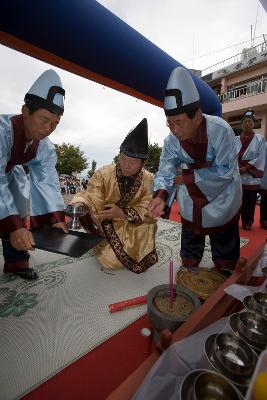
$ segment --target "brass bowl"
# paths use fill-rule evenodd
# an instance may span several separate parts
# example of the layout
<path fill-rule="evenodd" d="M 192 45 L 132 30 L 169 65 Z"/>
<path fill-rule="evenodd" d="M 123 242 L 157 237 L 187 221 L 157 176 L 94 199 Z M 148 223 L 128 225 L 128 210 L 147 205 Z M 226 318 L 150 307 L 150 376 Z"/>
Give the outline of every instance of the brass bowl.
<path fill-rule="evenodd" d="M 194 391 L 193 393 L 194 387 L 194 382 L 197 376 L 204 372 L 209 370 L 203 369 L 195 369 L 197 370 L 190 371 L 183 379 L 180 386 L 179 391 L 179 398 L 182 400 L 194 400 Z"/>
<path fill-rule="evenodd" d="M 250 312 L 255 311 L 254 309 L 253 302 L 254 304 L 253 296 L 251 295 L 246 296 L 243 300 L 243 304 L 246 310 Z"/>
<path fill-rule="evenodd" d="M 194 385 L 194 400 L 205 400 L 209 399 L 216 400 L 240 400 L 240 395 L 233 385 L 224 377 L 214 372 L 210 371 L 211 372 L 204 372 L 199 375 L 195 378 Z"/>
<path fill-rule="evenodd" d="M 245 312 L 239 313 L 237 321 L 237 326 L 240 333 L 245 337 L 251 341 L 260 345 L 261 346 L 267 344 L 267 320 L 262 317 L 258 314 L 251 312 Z"/>
<path fill-rule="evenodd" d="M 238 375 L 252 375 L 256 365 L 257 360 L 257 356 L 248 344 L 243 340 L 235 335 L 231 333 L 221 333 L 216 335 L 215 342 L 214 357 L 223 367 L 227 369 L 232 373 Z"/>
<path fill-rule="evenodd" d="M 239 318 L 239 314 L 241 313 L 235 313 L 231 315 L 230 314 L 229 321 L 230 327 L 234 333 L 236 335 L 242 339 L 247 343 L 249 344 L 249 345 L 256 353 L 258 355 L 265 349 L 266 345 L 261 343 L 250 340 L 245 334 L 241 332 L 239 326 L 238 326 L 240 323 Z"/>
<path fill-rule="evenodd" d="M 256 292 L 253 296 L 253 306 L 254 310 L 266 318 L 267 316 L 267 293 L 260 292 Z"/>
<path fill-rule="evenodd" d="M 249 385 L 253 371 L 253 370 L 248 374 L 238 374 L 232 371 L 220 361 L 216 355 L 216 338 L 217 334 L 213 334 L 206 338 L 205 345 L 205 354 L 212 368 L 217 372 L 222 375 L 226 378 L 233 384 L 238 387 L 241 392 L 245 391 Z"/>

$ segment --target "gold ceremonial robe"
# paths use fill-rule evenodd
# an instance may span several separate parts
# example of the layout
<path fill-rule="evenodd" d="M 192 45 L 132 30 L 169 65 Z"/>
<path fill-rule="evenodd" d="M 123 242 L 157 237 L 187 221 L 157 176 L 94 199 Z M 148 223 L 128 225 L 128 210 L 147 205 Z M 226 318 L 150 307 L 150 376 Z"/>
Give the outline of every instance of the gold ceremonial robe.
<path fill-rule="evenodd" d="M 143 169 L 133 177 L 133 181 L 130 188 L 124 191 L 121 182 L 122 175 L 119 164 L 113 165 L 105 166 L 95 172 L 93 176 L 89 181 L 88 187 L 85 192 L 81 192 L 74 196 L 73 201 L 85 203 L 90 208 L 92 217 L 94 222 L 98 223 L 105 235 L 105 239 L 94 248 L 95 255 L 103 267 L 109 269 L 118 269 L 124 266 L 133 272 L 138 273 L 143 272 L 158 261 L 155 245 L 155 237 L 157 226 L 155 220 L 149 217 L 148 212 L 148 206 L 152 198 L 152 183 L 153 177 L 151 173 Z M 112 220 L 99 223 L 96 218 L 98 212 L 104 210 L 107 204 L 115 204 L 123 210 L 126 216 L 125 220 L 116 218 Z M 85 217 L 82 222 L 86 228 Z"/>

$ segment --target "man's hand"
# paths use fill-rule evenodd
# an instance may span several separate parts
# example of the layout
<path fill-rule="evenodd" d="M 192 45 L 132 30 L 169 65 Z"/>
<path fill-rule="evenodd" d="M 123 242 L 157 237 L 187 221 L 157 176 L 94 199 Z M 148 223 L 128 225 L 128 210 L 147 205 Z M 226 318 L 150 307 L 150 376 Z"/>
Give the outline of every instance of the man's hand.
<path fill-rule="evenodd" d="M 10 240 L 11 244 L 16 250 L 23 251 L 30 250 L 34 250 L 35 242 L 33 238 L 32 234 L 28 229 L 24 228 L 20 228 L 10 233 Z"/>
<path fill-rule="evenodd" d="M 248 171 L 247 170 L 246 166 L 242 166 L 244 167 L 240 167 L 239 170 L 240 174 L 244 174 Z"/>
<path fill-rule="evenodd" d="M 180 185 L 184 184 L 184 180 L 182 175 L 178 175 L 176 176 L 175 176 L 174 180 L 174 184 L 176 185 Z"/>
<path fill-rule="evenodd" d="M 57 228 L 61 228 L 64 232 L 64 233 L 68 233 L 68 229 L 66 223 L 64 222 L 59 222 L 52 225 L 52 226 Z"/>
<path fill-rule="evenodd" d="M 148 207 L 148 209 L 150 217 L 154 218 L 158 218 L 162 216 L 164 214 L 165 202 L 164 200 L 159 197 L 155 197 L 151 202 Z"/>
<path fill-rule="evenodd" d="M 105 210 L 99 212 L 96 217 L 100 220 L 102 221 L 105 220 L 110 220 L 115 218 L 124 219 L 126 218 L 126 216 L 121 208 L 114 204 L 107 204 Z"/>

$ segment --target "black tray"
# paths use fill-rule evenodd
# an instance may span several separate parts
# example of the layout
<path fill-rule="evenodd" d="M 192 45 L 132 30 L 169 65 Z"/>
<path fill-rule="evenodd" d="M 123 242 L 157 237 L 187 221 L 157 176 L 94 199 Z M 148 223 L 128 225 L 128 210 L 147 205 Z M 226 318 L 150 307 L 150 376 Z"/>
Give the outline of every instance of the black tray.
<path fill-rule="evenodd" d="M 54 227 L 45 226 L 37 229 L 31 230 L 36 244 L 35 247 L 39 249 L 45 250 L 51 252 L 62 254 L 72 257 L 76 258 L 81 256 L 104 239 L 104 236 L 87 233 L 76 231 L 69 230 L 68 234 L 64 233 L 62 229 Z"/>

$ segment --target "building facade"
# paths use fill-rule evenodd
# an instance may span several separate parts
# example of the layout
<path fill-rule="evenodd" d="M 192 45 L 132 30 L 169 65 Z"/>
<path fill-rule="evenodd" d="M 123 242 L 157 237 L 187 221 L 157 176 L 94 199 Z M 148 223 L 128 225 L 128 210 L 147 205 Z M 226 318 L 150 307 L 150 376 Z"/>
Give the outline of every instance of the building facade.
<path fill-rule="evenodd" d="M 256 122 L 254 131 L 262 134 L 267 139 L 267 42 L 265 41 L 259 45 L 248 49 L 244 49 L 241 53 L 229 59 L 225 60 L 220 63 L 208 68 L 202 72 L 202 79 L 208 83 L 217 93 L 222 104 L 222 109 L 223 117 L 232 127 L 237 135 L 241 133 L 242 127 L 241 119 L 245 111 L 249 108 L 253 108 L 256 118 Z"/>

